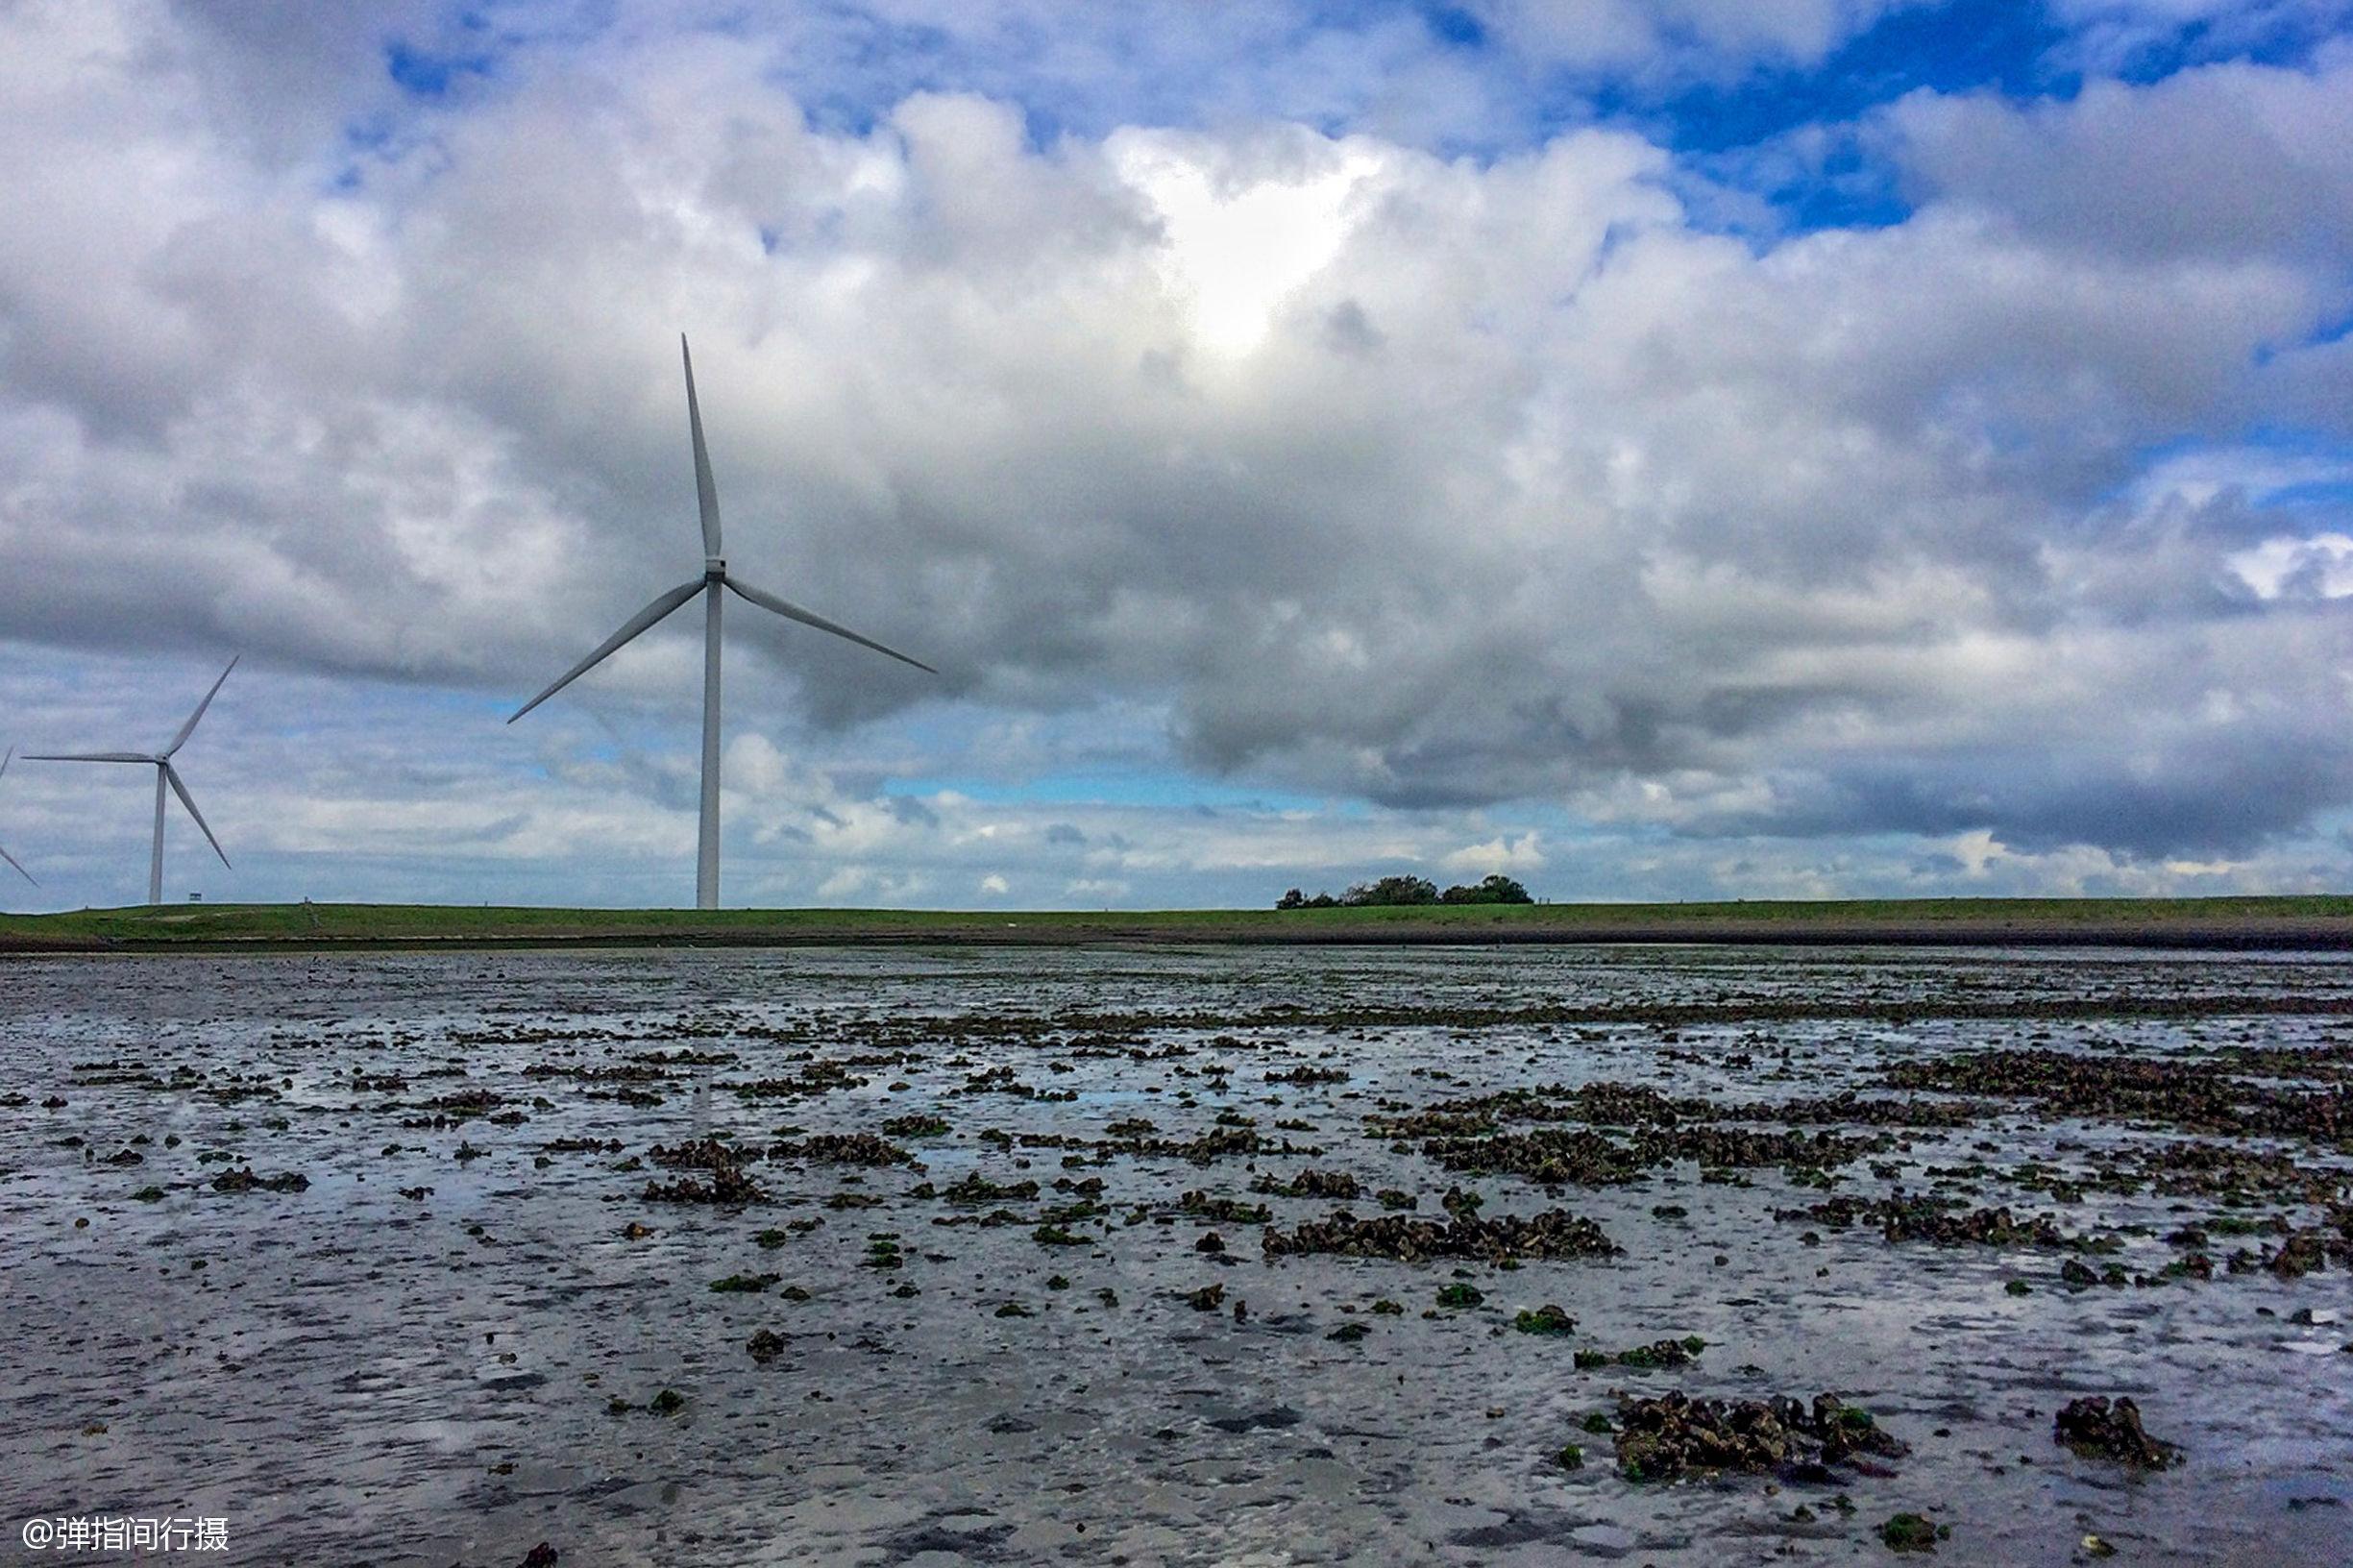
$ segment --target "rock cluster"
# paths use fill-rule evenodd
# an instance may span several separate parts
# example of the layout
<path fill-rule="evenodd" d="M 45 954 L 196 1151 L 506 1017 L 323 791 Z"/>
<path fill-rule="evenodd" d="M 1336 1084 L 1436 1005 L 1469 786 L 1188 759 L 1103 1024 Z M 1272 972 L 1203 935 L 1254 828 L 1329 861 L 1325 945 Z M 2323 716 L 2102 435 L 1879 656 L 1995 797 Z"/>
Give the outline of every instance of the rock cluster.
<path fill-rule="evenodd" d="M 2238 1075 L 2244 1066 L 2237 1062 L 2194 1063 L 2076 1053 L 2038 1048 L 1968 1052 L 1890 1067 L 1883 1081 L 1898 1087 L 2035 1099 L 2047 1115 L 2101 1115 L 2106 1117 L 2168 1123 L 2191 1131 L 2250 1136 L 2291 1136 L 2339 1143 L 2353 1136 L 2353 1090 L 2341 1083 L 2316 1090 L 2298 1090 L 2247 1081 Z M 2289 1064 L 2259 1060 L 2247 1064 L 2277 1073 Z"/>
<path fill-rule="evenodd" d="M 1287 1182 L 1279 1182 L 1271 1176 L 1264 1176 L 1253 1185 L 1252 1191 L 1277 1196 L 1345 1201 L 1357 1199 L 1361 1195 L 1360 1186 L 1353 1175 L 1343 1172 L 1305 1168 Z"/>
<path fill-rule="evenodd" d="M 670 1183 L 649 1181 L 641 1196 L 647 1201 L 732 1205 L 746 1205 L 768 1201 L 768 1193 L 755 1183 L 736 1164 L 714 1167 L 707 1183 L 688 1176 Z"/>
<path fill-rule="evenodd" d="M 674 1145 L 654 1145 L 648 1152 L 647 1158 L 663 1168 L 683 1169 L 720 1170 L 740 1166 L 747 1158 L 747 1153 L 730 1142 L 713 1136 Z"/>
<path fill-rule="evenodd" d="M 1980 1245 L 2071 1248 L 2085 1244 L 2046 1216 L 2017 1216 L 2006 1206 L 1955 1213 L 1952 1201 L 1932 1196 L 1898 1196 L 1870 1200 L 1844 1195 L 1800 1209 L 1776 1209 L 1773 1216 L 1779 1221 L 1806 1221 L 1844 1230 L 1858 1224 L 1876 1225 L 1890 1241 L 1924 1240 L 1941 1246 Z"/>
<path fill-rule="evenodd" d="M 1298 1254 L 1334 1254 L 1414 1262 L 1442 1258 L 1471 1259 L 1496 1262 L 1526 1258 L 1593 1258 L 1613 1255 L 1620 1250 L 1594 1222 L 1556 1208 L 1530 1217 L 1504 1215 L 1488 1220 L 1466 1214 L 1443 1223 L 1401 1213 L 1362 1219 L 1342 1209 L 1322 1220 L 1304 1223 L 1288 1234 L 1270 1226 L 1262 1235 L 1262 1250 L 1268 1258 Z"/>
<path fill-rule="evenodd" d="M 770 1146 L 767 1157 L 772 1161 L 797 1161 L 851 1164 L 875 1167 L 915 1164 L 914 1156 L 907 1150 L 872 1134 L 817 1135 L 796 1140 L 781 1140 Z"/>
<path fill-rule="evenodd" d="M 2100 1395 L 2071 1400 L 2054 1417 L 2053 1439 L 2083 1457 L 2112 1459 L 2136 1468 L 2162 1469 L 2180 1462 L 2181 1451 L 2177 1446 L 2152 1438 L 2144 1430 L 2136 1402 L 2125 1396 L 2112 1401 Z"/>
<path fill-rule="evenodd" d="M 1872 1458 L 1903 1457 L 1909 1449 L 1879 1427 L 1870 1413 L 1824 1392 L 1807 1405 L 1787 1396 L 1762 1401 L 1692 1400 L 1678 1390 L 1653 1398 L 1624 1397 L 1619 1404 L 1616 1443 L 1619 1471 L 1631 1481 L 1657 1482 L 1697 1475 L 1778 1472 L 1800 1481 L 1828 1481 L 1837 1465 L 1875 1476 L 1889 1473 Z"/>

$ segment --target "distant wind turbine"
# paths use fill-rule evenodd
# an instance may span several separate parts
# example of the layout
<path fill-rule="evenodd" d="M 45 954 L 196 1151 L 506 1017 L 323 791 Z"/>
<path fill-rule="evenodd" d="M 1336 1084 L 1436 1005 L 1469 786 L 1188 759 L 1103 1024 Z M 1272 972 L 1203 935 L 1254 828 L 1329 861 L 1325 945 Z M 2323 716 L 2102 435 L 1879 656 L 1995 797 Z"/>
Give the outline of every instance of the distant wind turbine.
<path fill-rule="evenodd" d="M 169 743 L 159 754 L 113 752 L 76 754 L 27 754 L 27 760 L 153 765 L 157 770 L 156 796 L 148 903 L 161 904 L 166 787 L 175 794 L 227 868 L 230 863 L 170 759 L 184 747 L 238 660 L 234 656 Z"/>
<path fill-rule="evenodd" d="M 10 854 L 4 846 L 0 846 L 0 859 L 5 861 L 29 882 L 38 887 L 37 881 Z M 12 747 L 5 756 L 0 756 L 0 776 L 4 776 L 13 755 Z"/>
<path fill-rule="evenodd" d="M 784 618 L 837 636 L 934 674 L 933 667 L 745 582 L 727 571 L 723 551 L 719 506 L 699 414 L 687 341 L 681 336 L 695 473 L 705 557 L 701 575 L 662 594 L 572 669 L 511 716 L 510 724 L 701 593 L 706 610 L 697 896 L 698 908 L 712 909 L 718 906 L 720 846 L 722 588 Z"/>

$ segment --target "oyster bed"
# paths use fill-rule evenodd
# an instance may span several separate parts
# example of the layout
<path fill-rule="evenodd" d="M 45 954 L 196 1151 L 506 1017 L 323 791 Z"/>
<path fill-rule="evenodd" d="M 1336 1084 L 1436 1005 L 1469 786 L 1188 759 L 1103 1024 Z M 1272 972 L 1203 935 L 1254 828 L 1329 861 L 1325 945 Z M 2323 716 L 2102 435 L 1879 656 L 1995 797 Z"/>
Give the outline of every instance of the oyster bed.
<path fill-rule="evenodd" d="M 15 1523 L 33 1515 L 199 1513 L 227 1518 L 232 1560 L 513 1565 L 546 1541 L 564 1561 L 946 1562 L 1843 1561 L 1913 1546 L 1960 1562 L 2342 1562 L 2353 1531 L 2353 1330 L 2341 1317 L 2353 1253 L 2353 964 L 2325 956 L 1689 949 L 615 952 L 26 960 L 0 966 L 1 1503 Z M 2053 1432 L 2063 1408 L 2126 1398 L 2170 1462 L 2131 1465 Z"/>

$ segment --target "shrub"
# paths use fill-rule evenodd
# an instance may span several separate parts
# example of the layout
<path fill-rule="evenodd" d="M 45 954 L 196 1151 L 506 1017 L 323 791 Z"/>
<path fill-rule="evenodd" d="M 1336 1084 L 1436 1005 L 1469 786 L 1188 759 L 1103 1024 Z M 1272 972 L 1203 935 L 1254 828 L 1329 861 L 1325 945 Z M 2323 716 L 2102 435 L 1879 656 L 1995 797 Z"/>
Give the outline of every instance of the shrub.
<path fill-rule="evenodd" d="M 1440 901 L 1449 904 L 1527 904 L 1534 902 L 1525 887 L 1515 879 L 1499 874 L 1491 874 L 1475 886 L 1459 885 L 1448 888 L 1439 895 Z"/>
<path fill-rule="evenodd" d="M 1357 884 L 1348 889 L 1340 902 L 1353 907 L 1418 906 L 1437 903 L 1440 893 L 1434 882 L 1408 874 L 1381 877 L 1370 884 Z"/>
<path fill-rule="evenodd" d="M 1402 873 L 1350 886 L 1339 898 L 1323 892 L 1311 896 L 1298 888 L 1288 889 L 1273 906 L 1278 910 L 1321 909 L 1338 907 L 1389 907 L 1443 904 L 1530 904 L 1534 901 L 1524 886 L 1515 879 L 1499 874 L 1489 875 L 1475 885 L 1456 885 L 1441 892 L 1432 880 Z"/>

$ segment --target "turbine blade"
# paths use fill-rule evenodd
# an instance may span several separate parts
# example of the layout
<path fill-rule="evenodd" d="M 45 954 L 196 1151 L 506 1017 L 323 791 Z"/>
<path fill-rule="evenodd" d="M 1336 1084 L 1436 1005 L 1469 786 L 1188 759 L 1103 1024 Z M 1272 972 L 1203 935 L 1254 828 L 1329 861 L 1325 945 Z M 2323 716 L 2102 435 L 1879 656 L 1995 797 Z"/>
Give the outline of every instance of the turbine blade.
<path fill-rule="evenodd" d="M 687 338 L 681 333 L 681 349 L 689 406 L 694 463 L 705 558 L 715 559 L 723 556 L 721 525 L 718 502 L 699 414 Z"/>
<path fill-rule="evenodd" d="M 750 602 L 786 618 L 843 638 L 931 674 L 939 674 L 933 667 L 769 593 L 743 583 L 731 575 L 723 579 L 728 588 Z"/>
<path fill-rule="evenodd" d="M 510 717 L 508 723 L 514 723 L 630 641 L 675 610 L 704 587 L 704 579 L 698 578 L 666 592 L 642 610 L 587 656 Z"/>
<path fill-rule="evenodd" d="M 202 830 L 225 867 L 230 867 L 231 863 L 204 819 L 177 772 L 168 762 L 159 764 L 164 778 L 188 813 Z"/>
<path fill-rule="evenodd" d="M 166 747 L 159 754 L 165 758 L 171 757 L 186 741 L 242 654 L 234 656 Z"/>
<path fill-rule="evenodd" d="M 95 763 L 141 763 L 153 765 L 163 760 L 157 755 L 126 752 L 106 752 L 79 754 L 27 754 L 27 760 L 42 760 Z"/>
<path fill-rule="evenodd" d="M 4 860 L 29 882 L 38 887 L 37 880 L 18 862 L 7 852 L 4 846 L 0 846 L 0 860 Z M 8 767 L 13 758 L 12 746 L 4 755 L 0 755 L 0 776 L 4 776 Z"/>

